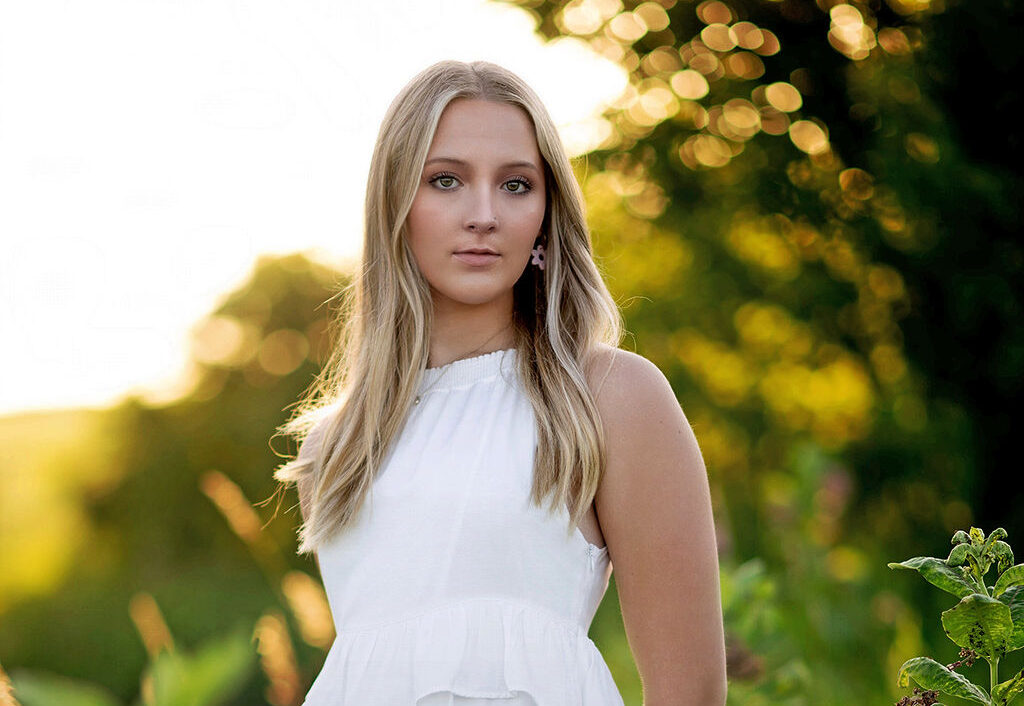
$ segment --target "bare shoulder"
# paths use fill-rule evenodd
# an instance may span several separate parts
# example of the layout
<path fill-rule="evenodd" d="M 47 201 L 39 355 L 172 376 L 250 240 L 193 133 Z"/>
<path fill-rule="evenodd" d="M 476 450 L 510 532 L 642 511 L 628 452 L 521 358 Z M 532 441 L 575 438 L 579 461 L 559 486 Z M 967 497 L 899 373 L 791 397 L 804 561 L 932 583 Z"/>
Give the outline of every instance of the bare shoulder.
<path fill-rule="evenodd" d="M 673 411 L 679 407 L 674 393 L 668 380 L 659 367 L 642 355 L 600 343 L 585 369 L 585 373 L 606 427 L 644 416 L 652 411 Z"/>

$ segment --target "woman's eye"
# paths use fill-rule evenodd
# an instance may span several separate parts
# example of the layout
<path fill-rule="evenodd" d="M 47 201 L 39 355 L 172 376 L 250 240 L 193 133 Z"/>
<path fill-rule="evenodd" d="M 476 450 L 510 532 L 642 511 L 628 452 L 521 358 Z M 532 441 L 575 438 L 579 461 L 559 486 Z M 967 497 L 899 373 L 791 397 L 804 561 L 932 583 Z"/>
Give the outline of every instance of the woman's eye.
<path fill-rule="evenodd" d="M 526 179 L 517 177 L 504 182 L 508 192 L 514 194 L 525 194 L 532 190 L 532 186 Z M 429 180 L 431 184 L 438 185 L 443 190 L 453 190 L 458 182 L 458 178 L 449 174 L 439 174 L 434 176 Z"/>

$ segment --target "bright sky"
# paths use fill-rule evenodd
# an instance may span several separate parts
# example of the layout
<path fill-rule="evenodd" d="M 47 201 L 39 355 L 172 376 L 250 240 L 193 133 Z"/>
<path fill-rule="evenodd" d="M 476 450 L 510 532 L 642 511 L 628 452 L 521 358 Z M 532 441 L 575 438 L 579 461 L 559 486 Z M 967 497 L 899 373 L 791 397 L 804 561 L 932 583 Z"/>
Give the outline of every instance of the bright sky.
<path fill-rule="evenodd" d="M 626 74 L 573 39 L 544 45 L 534 34 L 532 18 L 517 8 L 481 0 L 323 0 L 315 3 L 278 0 L 35 0 L 0 3 L 0 326 L 0 414 L 32 409 L 113 404 L 126 393 L 166 390 L 183 374 L 190 328 L 246 277 L 259 254 L 303 251 L 337 266 L 359 253 L 366 174 L 379 123 L 392 97 L 417 71 L 442 58 L 491 60 L 519 73 L 542 96 L 573 155 L 584 152 L 593 139 L 596 114 L 626 88 Z"/>

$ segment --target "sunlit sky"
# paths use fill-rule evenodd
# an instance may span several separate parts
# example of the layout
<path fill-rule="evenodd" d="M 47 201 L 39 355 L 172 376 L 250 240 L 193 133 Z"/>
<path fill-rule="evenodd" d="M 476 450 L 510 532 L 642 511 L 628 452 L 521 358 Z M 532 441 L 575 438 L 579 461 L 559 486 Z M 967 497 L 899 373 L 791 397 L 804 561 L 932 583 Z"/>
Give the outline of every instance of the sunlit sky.
<path fill-rule="evenodd" d="M 518 73 L 540 93 L 573 155 L 585 151 L 592 138 L 594 117 L 626 87 L 626 73 L 574 39 L 545 44 L 535 35 L 532 17 L 515 7 L 478 0 L 388 0 L 297 3 L 280 0 L 93 0 L 86 2 L 0 2 L 0 331 L 0 413 L 67 407 L 102 407 L 130 393 L 159 395 L 183 376 L 190 329 L 248 274 L 259 254 L 302 251 L 337 267 L 359 254 L 366 173 L 379 123 L 393 95 L 418 71 L 439 59 L 492 60 Z"/>

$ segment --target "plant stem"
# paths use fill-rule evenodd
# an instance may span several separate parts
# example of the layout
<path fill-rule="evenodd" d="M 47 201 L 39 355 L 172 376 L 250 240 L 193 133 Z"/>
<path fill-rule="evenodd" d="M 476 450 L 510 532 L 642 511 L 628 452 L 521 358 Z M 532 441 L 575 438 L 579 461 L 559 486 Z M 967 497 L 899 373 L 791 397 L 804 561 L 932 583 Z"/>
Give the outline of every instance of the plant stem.
<path fill-rule="evenodd" d="M 998 683 L 998 668 L 999 658 L 995 657 L 990 663 L 990 673 L 991 677 L 990 684 L 990 695 L 994 689 Z"/>
<path fill-rule="evenodd" d="M 981 588 L 981 592 L 987 597 L 992 597 L 984 581 L 983 577 L 980 573 L 980 570 L 976 563 L 972 562 L 973 574 L 977 585 Z"/>

